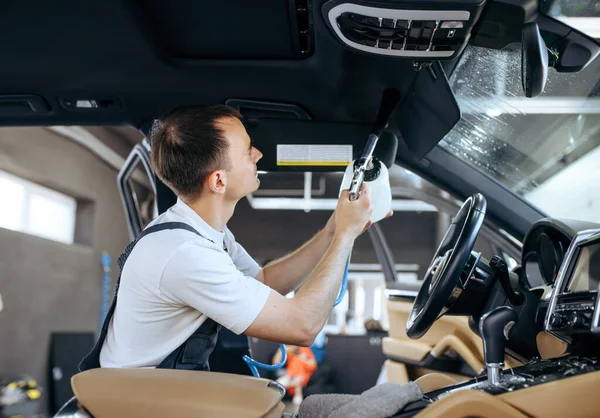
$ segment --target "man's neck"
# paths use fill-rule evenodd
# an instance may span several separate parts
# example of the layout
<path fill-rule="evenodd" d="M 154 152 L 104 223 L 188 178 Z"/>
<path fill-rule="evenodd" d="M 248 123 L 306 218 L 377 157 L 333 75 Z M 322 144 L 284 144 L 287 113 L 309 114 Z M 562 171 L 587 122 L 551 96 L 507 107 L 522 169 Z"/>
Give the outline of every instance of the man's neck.
<path fill-rule="evenodd" d="M 183 200 L 190 207 L 210 226 L 217 231 L 222 232 L 233 214 L 237 202 L 227 201 L 224 199 L 212 197 L 202 196 L 194 200 Z"/>

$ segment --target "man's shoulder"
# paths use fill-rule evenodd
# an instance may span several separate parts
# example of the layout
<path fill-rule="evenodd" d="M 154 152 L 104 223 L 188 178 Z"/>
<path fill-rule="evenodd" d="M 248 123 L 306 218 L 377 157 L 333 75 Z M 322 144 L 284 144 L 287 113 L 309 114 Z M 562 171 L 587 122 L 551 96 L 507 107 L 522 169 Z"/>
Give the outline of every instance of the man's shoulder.
<path fill-rule="evenodd" d="M 204 240 L 208 241 L 200 230 L 190 222 L 169 209 L 169 210 L 158 216 L 147 225 L 146 230 L 150 228 L 155 228 L 165 224 L 171 224 L 171 228 L 158 232 L 161 234 L 167 234 L 172 237 L 176 237 L 184 240 Z"/>
<path fill-rule="evenodd" d="M 150 276 L 157 279 L 156 285 L 160 287 L 162 283 L 179 283 L 180 279 L 191 274 L 196 275 L 212 266 L 213 270 L 217 268 L 221 271 L 228 260 L 223 258 L 222 262 L 220 253 L 213 243 L 189 231 L 168 230 L 147 236 L 137 244 L 130 257 L 131 260 L 126 263 L 129 267 L 129 272 L 134 272 L 145 281 L 149 281 Z"/>
<path fill-rule="evenodd" d="M 198 250 L 207 249 L 212 249 L 217 246 L 210 240 L 206 238 L 200 233 L 194 232 L 194 230 L 183 227 L 163 230 L 150 234 L 138 244 L 140 247 L 151 248 L 168 253 L 179 251 L 183 248 L 190 247 Z"/>
<path fill-rule="evenodd" d="M 199 232 L 195 232 L 195 228 L 187 223 L 179 220 L 171 219 L 160 216 L 148 225 L 146 229 L 163 224 L 173 222 L 180 222 L 192 228 L 187 230 L 185 227 L 170 229 L 160 230 L 147 235 L 137 243 L 132 253 L 132 258 L 136 259 L 140 262 L 152 264 L 151 260 L 160 261 L 166 263 L 176 254 L 181 253 L 199 256 L 204 252 L 210 252 L 215 249 L 215 244 L 206 238 Z"/>

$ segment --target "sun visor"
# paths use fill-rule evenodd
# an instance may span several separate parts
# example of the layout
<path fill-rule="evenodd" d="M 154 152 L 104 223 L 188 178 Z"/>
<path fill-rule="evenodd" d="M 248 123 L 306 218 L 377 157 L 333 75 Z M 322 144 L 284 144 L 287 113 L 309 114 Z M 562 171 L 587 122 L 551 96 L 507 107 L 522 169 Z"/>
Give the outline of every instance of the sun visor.
<path fill-rule="evenodd" d="M 263 157 L 258 164 L 258 169 L 266 171 L 304 171 L 327 172 L 343 172 L 349 163 L 360 156 L 373 126 L 366 124 L 346 124 L 310 121 L 310 120 L 270 119 L 257 119 L 246 129 L 259 150 L 263 153 Z M 381 137 L 373 154 L 387 165 L 393 161 L 396 153 L 398 140 L 395 135 L 385 131 Z"/>
<path fill-rule="evenodd" d="M 405 96 L 394 113 L 393 118 L 409 151 L 418 159 L 425 157 L 444 137 L 456 124 L 461 119 L 461 112 L 456 99 L 443 69 L 439 62 L 433 62 L 430 66 L 422 68 L 418 73 Z"/>

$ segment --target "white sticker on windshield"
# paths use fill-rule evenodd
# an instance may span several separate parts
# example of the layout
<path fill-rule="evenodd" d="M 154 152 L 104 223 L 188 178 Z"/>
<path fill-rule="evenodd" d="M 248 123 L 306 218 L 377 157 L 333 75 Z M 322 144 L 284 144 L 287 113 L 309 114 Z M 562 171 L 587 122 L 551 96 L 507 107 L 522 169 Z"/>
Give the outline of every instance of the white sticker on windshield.
<path fill-rule="evenodd" d="M 352 161 L 353 149 L 352 145 L 318 145 L 287 144 L 283 145 L 277 145 L 277 166 L 346 166 Z"/>

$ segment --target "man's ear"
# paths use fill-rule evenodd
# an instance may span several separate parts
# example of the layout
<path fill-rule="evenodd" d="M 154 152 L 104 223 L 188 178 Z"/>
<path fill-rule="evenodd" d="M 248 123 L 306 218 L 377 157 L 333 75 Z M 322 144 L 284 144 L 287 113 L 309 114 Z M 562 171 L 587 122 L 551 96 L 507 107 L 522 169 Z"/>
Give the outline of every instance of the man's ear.
<path fill-rule="evenodd" d="M 225 170 L 216 170 L 211 173 L 206 180 L 208 188 L 214 193 L 219 194 L 224 194 L 226 190 L 227 182 L 227 175 Z"/>

